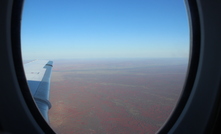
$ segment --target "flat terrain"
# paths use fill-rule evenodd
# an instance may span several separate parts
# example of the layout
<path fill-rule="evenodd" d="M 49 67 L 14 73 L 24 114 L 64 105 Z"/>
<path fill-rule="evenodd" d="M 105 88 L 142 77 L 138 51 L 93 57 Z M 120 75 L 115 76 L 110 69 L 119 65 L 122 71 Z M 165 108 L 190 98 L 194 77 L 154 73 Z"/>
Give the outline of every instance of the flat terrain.
<path fill-rule="evenodd" d="M 117 59 L 113 60 L 62 60 L 54 61 L 54 64 L 51 81 L 51 89 L 50 100 L 52 104 L 52 107 L 49 111 L 49 117 L 51 126 L 57 133 L 64 134 L 68 133 L 85 134 L 130 134 L 141 133 L 139 134 L 155 133 L 165 122 L 171 113 L 181 93 L 185 78 L 187 66 L 187 60 L 181 59 Z"/>

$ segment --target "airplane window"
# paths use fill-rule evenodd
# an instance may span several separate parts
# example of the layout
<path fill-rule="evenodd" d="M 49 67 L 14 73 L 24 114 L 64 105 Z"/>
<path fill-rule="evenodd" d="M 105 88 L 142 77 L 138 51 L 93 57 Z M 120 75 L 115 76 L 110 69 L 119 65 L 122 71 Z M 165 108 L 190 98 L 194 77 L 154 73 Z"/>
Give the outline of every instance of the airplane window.
<path fill-rule="evenodd" d="M 37 0 L 39 1 L 25 1 L 23 10 L 21 35 L 22 47 L 22 53 L 24 64 L 36 59 L 53 61 L 53 67 L 50 86 L 50 101 L 52 106 L 49 112 L 49 123 L 54 130 L 59 133 L 154 133 L 167 121 L 181 94 L 187 70 L 189 54 L 189 32 L 188 19 L 185 7 L 184 1 L 180 0 L 171 0 L 167 1 L 163 0 L 154 1 L 140 0 L 85 0 L 63 1 Z"/>

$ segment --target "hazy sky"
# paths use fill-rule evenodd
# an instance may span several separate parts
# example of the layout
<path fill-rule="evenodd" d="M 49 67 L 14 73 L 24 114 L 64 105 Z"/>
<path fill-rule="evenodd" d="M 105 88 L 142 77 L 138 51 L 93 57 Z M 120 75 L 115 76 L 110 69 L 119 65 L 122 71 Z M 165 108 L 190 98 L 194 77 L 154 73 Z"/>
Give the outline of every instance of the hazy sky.
<path fill-rule="evenodd" d="M 120 58 L 169 57 L 188 57 L 189 53 L 189 30 L 186 10 L 185 5 L 183 0 L 25 0 L 22 19 L 22 27 L 21 34 L 23 59 L 48 59 L 83 58 Z"/>

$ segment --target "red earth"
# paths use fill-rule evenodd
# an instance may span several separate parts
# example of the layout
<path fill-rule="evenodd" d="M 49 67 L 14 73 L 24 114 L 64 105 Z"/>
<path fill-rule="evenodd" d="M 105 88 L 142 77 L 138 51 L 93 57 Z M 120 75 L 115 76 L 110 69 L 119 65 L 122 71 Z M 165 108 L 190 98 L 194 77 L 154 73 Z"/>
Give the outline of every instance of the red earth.
<path fill-rule="evenodd" d="M 144 59 L 140 60 L 136 59 L 128 59 L 126 60 L 74 60 L 54 61 L 54 65 L 52 73 L 51 82 L 50 100 L 52 104 L 52 107 L 49 111 L 49 118 L 51 127 L 55 130 L 56 133 L 65 134 L 96 134 L 141 134 L 154 133 L 165 123 L 176 104 L 182 90 L 186 74 L 187 62 L 183 59 Z"/>

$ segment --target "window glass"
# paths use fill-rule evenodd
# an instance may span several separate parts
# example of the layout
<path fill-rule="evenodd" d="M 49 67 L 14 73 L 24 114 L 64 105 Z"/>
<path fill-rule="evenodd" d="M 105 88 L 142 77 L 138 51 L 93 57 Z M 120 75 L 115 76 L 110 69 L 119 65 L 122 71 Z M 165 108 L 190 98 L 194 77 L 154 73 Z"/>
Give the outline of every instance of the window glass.
<path fill-rule="evenodd" d="M 49 118 L 51 127 L 58 133 L 155 133 L 165 122 L 176 104 L 182 90 L 186 74 L 189 55 L 189 31 L 188 20 L 184 2 L 181 0 L 159 0 L 155 1 L 145 0 L 70 0 L 64 1 L 44 0 L 32 1 L 26 0 L 24 4 L 21 35 L 23 60 L 26 62 L 37 59 L 45 59 L 54 61 L 51 80 L 50 100 L 52 107 L 49 111 Z"/>

